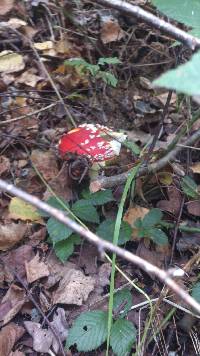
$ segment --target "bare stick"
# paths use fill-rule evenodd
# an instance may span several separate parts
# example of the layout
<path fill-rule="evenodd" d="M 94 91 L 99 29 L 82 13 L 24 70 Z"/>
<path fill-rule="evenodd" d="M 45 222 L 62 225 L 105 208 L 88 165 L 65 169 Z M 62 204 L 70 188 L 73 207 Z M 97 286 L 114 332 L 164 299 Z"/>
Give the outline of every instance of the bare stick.
<path fill-rule="evenodd" d="M 175 271 L 173 270 L 166 271 L 162 270 L 145 260 L 136 255 L 135 255 L 130 252 L 112 244 L 112 243 L 102 239 L 95 234 L 89 230 L 81 226 L 76 222 L 71 219 L 67 216 L 61 211 L 53 207 L 42 201 L 36 197 L 31 195 L 0 179 L 0 189 L 20 198 L 27 202 L 44 211 L 58 220 L 89 241 L 97 246 L 100 252 L 104 252 L 106 250 L 112 252 L 138 266 L 148 273 L 152 273 L 155 275 L 170 288 L 186 303 L 199 313 L 200 313 L 200 304 L 185 291 L 173 280 L 171 276 L 175 275 Z"/>
<path fill-rule="evenodd" d="M 169 161 L 173 161 L 178 153 L 184 148 L 189 145 L 189 146 L 200 139 L 200 130 L 198 130 L 181 145 L 176 145 L 174 149 L 169 152 L 163 157 L 156 162 L 149 165 L 140 169 L 137 176 L 141 176 L 145 174 L 151 173 L 155 173 L 156 172 L 165 166 Z M 122 184 L 126 181 L 130 173 L 130 169 L 129 171 L 123 173 L 115 176 L 99 178 L 94 181 L 91 182 L 90 186 L 90 190 L 91 192 L 95 192 L 103 188 L 110 188 L 117 185 Z"/>
<path fill-rule="evenodd" d="M 96 2 L 105 6 L 114 8 L 125 13 L 130 16 L 131 15 L 156 28 L 165 33 L 169 35 L 176 40 L 184 44 L 192 50 L 200 48 L 200 39 L 191 35 L 186 32 L 167 22 L 157 17 L 149 12 L 144 10 L 138 6 L 133 5 L 123 0 L 96 0 Z"/>

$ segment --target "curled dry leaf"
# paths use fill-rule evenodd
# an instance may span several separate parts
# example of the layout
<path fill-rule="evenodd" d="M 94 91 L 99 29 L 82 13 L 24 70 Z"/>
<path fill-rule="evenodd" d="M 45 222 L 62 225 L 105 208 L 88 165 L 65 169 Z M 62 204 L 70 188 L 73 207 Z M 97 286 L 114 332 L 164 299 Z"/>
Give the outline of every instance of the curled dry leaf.
<path fill-rule="evenodd" d="M 48 181 L 52 179 L 56 176 L 58 175 L 59 169 L 58 171 L 58 166 L 55 154 L 53 152 L 49 151 L 44 152 L 44 151 L 37 149 L 35 150 L 33 150 L 31 154 L 31 160 L 34 165 L 35 165 L 39 172 L 43 175 L 44 179 Z"/>
<path fill-rule="evenodd" d="M 49 273 L 48 266 L 43 262 L 38 261 L 40 260 L 38 252 L 35 257 L 30 261 L 29 262 L 25 262 L 25 264 L 27 279 L 28 283 L 31 283 L 41 278 L 49 276 Z"/>
<path fill-rule="evenodd" d="M 145 215 L 149 212 L 149 209 L 136 205 L 135 206 L 128 209 L 125 214 L 123 218 L 123 220 L 129 223 L 133 229 L 132 233 L 132 237 L 133 239 L 137 239 L 138 231 L 136 227 L 134 225 L 136 220 L 139 218 L 143 219 Z"/>
<path fill-rule="evenodd" d="M 33 69 L 32 68 L 22 73 L 22 75 L 16 79 L 16 82 L 21 84 L 25 84 L 26 85 L 34 88 L 39 81 L 43 79 L 42 77 L 35 74 Z"/>
<path fill-rule="evenodd" d="M 6 314 L 4 316 L 2 320 L 3 320 L 3 325 L 9 322 L 20 310 L 25 302 L 26 298 L 26 293 L 24 289 L 22 289 L 16 285 L 12 284 L 7 292 L 3 298 L 1 302 L 1 304 L 7 303 L 7 306 L 9 302 L 9 307 Z"/>
<path fill-rule="evenodd" d="M 53 319 L 54 320 L 50 323 L 56 331 L 59 336 L 61 341 L 65 341 L 67 337 L 68 333 L 68 324 L 66 320 L 65 311 L 63 308 L 58 308 L 54 314 Z M 52 346 L 55 353 L 58 354 L 59 348 L 59 346 L 57 338 L 56 339 L 54 335 L 53 339 Z"/>
<path fill-rule="evenodd" d="M 5 251 L 12 247 L 24 238 L 24 236 L 27 230 L 27 226 L 21 223 L 16 223 L 18 224 L 12 223 L 7 223 L 7 225 L 0 225 L 0 249 L 1 251 Z"/>
<path fill-rule="evenodd" d="M 24 324 L 25 327 L 29 334 L 32 336 L 33 340 L 33 347 L 34 351 L 41 353 L 48 353 L 52 344 L 53 339 L 53 335 L 51 331 L 51 330 L 46 329 L 42 329 L 41 325 L 38 323 L 29 321 L 25 321 Z"/>
<path fill-rule="evenodd" d="M 191 166 L 190 165 L 190 169 L 191 169 L 193 173 L 200 174 L 200 162 L 198 162 L 196 163 Z"/>
<path fill-rule="evenodd" d="M 100 37 L 103 43 L 106 44 L 112 42 L 121 40 L 125 35 L 125 33 L 121 28 L 119 25 L 118 21 L 116 19 L 108 18 L 108 20 L 104 22 L 103 21 L 102 27 L 100 33 Z"/>
<path fill-rule="evenodd" d="M 53 304 L 57 304 L 59 303 L 66 304 L 70 304 L 81 305 L 87 300 L 88 296 L 93 289 L 94 289 L 95 283 L 95 278 L 85 276 L 82 271 L 72 269 L 68 271 L 68 272 L 63 278 L 60 282 L 58 289 L 57 289 L 53 295 Z"/>
<path fill-rule="evenodd" d="M 179 190 L 174 186 L 170 186 L 169 188 L 168 186 L 167 192 L 169 200 L 162 200 L 157 203 L 157 208 L 171 213 L 174 215 L 178 215 L 180 209 L 181 203 L 181 194 Z"/>
<path fill-rule="evenodd" d="M 16 324 L 12 323 L 11 323 L 2 328 L 2 329 L 0 333 L 0 355 L 3 356 L 10 356 L 12 349 L 16 342 L 21 338 L 25 331 L 24 328 Z"/>
<path fill-rule="evenodd" d="M 1 155 L 0 158 L 0 176 L 4 173 L 8 172 L 10 168 L 10 163 L 9 159 L 5 156 Z"/>
<path fill-rule="evenodd" d="M 24 61 L 23 56 L 18 53 L 15 53 L 11 51 L 4 51 L 0 52 L 0 72 L 3 72 L 4 74 L 16 72 L 23 70 L 25 66 L 25 62 Z"/>
<path fill-rule="evenodd" d="M 140 242 L 136 251 L 136 255 L 155 265 L 160 268 L 163 268 L 165 256 L 165 254 L 160 252 L 159 253 L 155 251 L 151 251 L 149 247 L 147 248 L 142 240 Z M 149 273 L 152 279 L 155 279 L 155 277 L 153 274 Z"/>

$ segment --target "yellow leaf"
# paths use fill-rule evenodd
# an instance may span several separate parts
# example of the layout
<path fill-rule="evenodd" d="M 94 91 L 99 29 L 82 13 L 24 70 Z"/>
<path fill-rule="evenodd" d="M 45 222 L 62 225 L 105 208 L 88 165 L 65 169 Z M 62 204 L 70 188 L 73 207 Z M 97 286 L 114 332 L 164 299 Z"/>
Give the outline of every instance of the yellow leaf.
<path fill-rule="evenodd" d="M 46 42 L 42 42 L 34 43 L 34 47 L 38 50 L 44 51 L 45 50 L 49 50 L 54 48 L 54 43 L 51 41 L 44 41 Z"/>
<path fill-rule="evenodd" d="M 24 60 L 21 54 L 15 53 L 11 51 L 3 51 L 1 52 L 0 53 L 0 72 L 7 73 L 12 73 L 14 72 L 21 71 L 25 66 Z"/>
<path fill-rule="evenodd" d="M 36 208 L 29 204 L 25 202 L 22 199 L 15 197 L 13 198 L 12 198 L 10 203 L 9 208 L 10 217 L 13 219 L 27 220 L 32 221 L 42 221 L 40 216 Z"/>

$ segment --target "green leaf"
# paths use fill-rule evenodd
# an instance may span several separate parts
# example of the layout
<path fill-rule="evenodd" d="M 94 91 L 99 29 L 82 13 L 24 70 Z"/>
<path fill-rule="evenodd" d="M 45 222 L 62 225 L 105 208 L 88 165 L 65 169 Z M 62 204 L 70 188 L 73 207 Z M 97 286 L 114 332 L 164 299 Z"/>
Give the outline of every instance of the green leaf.
<path fill-rule="evenodd" d="M 97 310 L 95 311 L 91 311 L 83 313 L 76 319 L 72 327 L 69 331 L 66 344 L 68 348 L 73 345 L 76 344 L 78 351 L 82 351 L 87 352 L 98 348 L 101 344 L 105 342 L 107 335 L 107 312 Z"/>
<path fill-rule="evenodd" d="M 101 57 L 103 58 L 99 58 L 98 63 L 99 65 L 112 64 L 118 64 L 122 62 L 116 57 L 106 57 L 108 58 Z"/>
<path fill-rule="evenodd" d="M 113 201 L 115 200 L 113 196 L 112 191 L 111 189 L 106 189 L 108 190 L 99 191 L 95 193 L 90 193 L 90 191 L 88 190 L 84 190 L 82 193 L 83 198 L 90 201 L 93 205 L 103 205 L 111 201 Z"/>
<path fill-rule="evenodd" d="M 114 295 L 113 304 L 113 312 L 114 316 L 116 313 L 118 317 L 121 318 L 125 317 L 130 309 L 132 305 L 132 295 L 129 289 L 125 288 L 123 290 L 119 291 Z"/>
<path fill-rule="evenodd" d="M 98 226 L 98 227 L 96 232 L 99 236 L 108 241 L 113 241 L 114 230 L 115 226 L 115 221 L 112 220 L 112 219 L 108 219 L 104 221 Z M 120 245 L 124 244 L 131 239 L 132 230 L 131 226 L 127 223 L 122 221 L 120 229 L 119 236 L 118 244 Z"/>
<path fill-rule="evenodd" d="M 139 155 L 141 151 L 141 150 L 137 144 L 136 145 L 133 141 L 129 141 L 127 140 L 123 142 L 123 145 L 132 151 L 135 155 Z"/>
<path fill-rule="evenodd" d="M 54 218 L 51 217 L 48 221 L 47 224 L 47 230 L 51 239 L 53 243 L 54 246 L 57 242 L 62 241 L 66 239 L 71 235 L 73 231 L 68 227 Z"/>
<path fill-rule="evenodd" d="M 200 37 L 200 1 L 198 0 L 152 0 L 152 3 L 162 12 L 166 15 L 194 29 L 190 32 L 195 36 L 196 36 Z"/>
<path fill-rule="evenodd" d="M 145 229 L 151 227 L 152 227 L 160 223 L 161 220 L 163 215 L 160 209 L 156 208 L 152 209 L 143 217 L 142 224 Z"/>
<path fill-rule="evenodd" d="M 79 244 L 80 244 L 81 240 L 79 236 L 74 234 L 73 234 L 65 240 L 59 242 L 55 244 L 54 249 L 56 255 L 63 263 L 73 254 L 74 250 L 74 245 Z"/>
<path fill-rule="evenodd" d="M 74 67 L 77 66 L 82 66 L 86 67 L 91 64 L 88 63 L 88 62 L 81 58 L 74 58 L 76 59 L 66 60 L 64 62 L 65 65 L 74 66 Z"/>
<path fill-rule="evenodd" d="M 182 178 L 181 185 L 182 188 L 184 193 L 189 197 L 193 198 L 197 198 L 199 196 L 198 191 L 198 187 L 197 185 L 191 177 L 187 176 L 186 176 Z"/>
<path fill-rule="evenodd" d="M 111 331 L 110 344 L 114 353 L 118 356 L 124 356 L 128 355 L 131 350 L 133 344 L 136 340 L 136 329 L 134 325 L 129 321 L 125 319 L 118 319 L 113 325 L 111 329 Z"/>
<path fill-rule="evenodd" d="M 51 197 L 45 202 L 48 204 L 53 207 L 63 211 L 67 211 L 66 210 L 64 207 L 64 204 L 69 210 L 69 206 L 68 202 L 63 199 L 59 197 L 59 199 L 60 201 L 55 197 Z M 48 217 L 51 216 L 47 213 L 41 210 L 39 210 L 40 215 L 44 217 Z M 63 205 L 59 202 L 61 201 L 62 201 Z"/>
<path fill-rule="evenodd" d="M 169 71 L 165 73 L 152 83 L 156 86 L 163 87 L 169 89 L 175 90 L 184 94 L 192 96 L 196 95 L 200 95 L 200 78 L 199 74 L 200 60 L 200 52 L 195 53 L 191 59 L 186 63 L 177 67 L 177 68 Z"/>
<path fill-rule="evenodd" d="M 102 78 L 102 79 L 105 83 L 114 87 L 116 87 L 118 82 L 118 80 L 112 73 L 105 71 L 99 71 L 98 73 L 98 77 Z"/>
<path fill-rule="evenodd" d="M 161 229 L 157 228 L 150 228 L 147 232 L 148 235 L 144 235 L 149 237 L 157 244 L 163 246 L 163 245 L 167 245 L 168 243 L 168 237 Z"/>
<path fill-rule="evenodd" d="M 200 303 L 200 282 L 198 282 L 193 286 L 192 291 L 192 293 L 191 294 L 194 299 L 199 303 Z"/>
<path fill-rule="evenodd" d="M 72 205 L 72 209 L 73 213 L 81 219 L 82 219 L 89 222 L 95 223 L 99 223 L 99 217 L 96 209 L 92 204 L 92 202 L 87 200 L 82 199 L 80 200 L 79 200 Z"/>

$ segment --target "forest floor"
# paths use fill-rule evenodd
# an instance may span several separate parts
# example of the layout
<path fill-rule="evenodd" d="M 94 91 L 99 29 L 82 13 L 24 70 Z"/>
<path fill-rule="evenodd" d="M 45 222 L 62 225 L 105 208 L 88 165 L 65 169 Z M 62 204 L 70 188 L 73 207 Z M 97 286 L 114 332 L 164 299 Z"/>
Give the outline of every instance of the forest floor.
<path fill-rule="evenodd" d="M 36 0 L 18 1 L 10 0 L 0 2 L 0 138 L 0 178 L 64 210 L 71 209 L 75 217 L 100 236 L 112 242 L 115 221 L 125 185 L 124 181 L 107 189 L 91 194 L 89 186 L 96 173 L 87 158 L 74 155 L 61 156 L 59 142 L 63 135 L 78 126 L 84 124 L 101 125 L 128 137 L 112 164 L 100 165 L 99 175 L 109 177 L 125 173 L 140 162 L 155 163 L 183 127 L 187 126 L 197 105 L 181 95 L 153 87 L 152 82 L 163 73 L 188 59 L 191 54 L 187 48 L 173 45 L 174 41 L 167 36 L 143 23 L 112 9 L 108 9 L 90 0 L 76 1 Z M 75 344 L 66 351 L 59 349 L 60 341 L 64 345 L 74 320 L 85 312 L 93 310 L 108 311 L 111 265 L 95 246 L 69 231 L 62 225 L 18 199 L 2 192 L 0 196 L 0 259 L 1 263 L 0 286 L 0 355 L 15 356 L 34 355 L 105 355 L 106 342 L 90 351 L 85 352 Z M 176 266 L 186 271 L 186 275 L 177 281 L 183 289 L 188 291 L 198 282 L 200 234 L 200 202 L 199 198 L 200 166 L 198 150 L 184 147 L 172 162 L 168 162 L 156 172 L 140 176 L 126 198 L 123 209 L 123 217 L 118 243 L 131 252 L 162 269 Z M 115 293 L 122 297 L 114 317 L 130 302 L 126 317 L 137 331 L 136 339 L 125 355 L 142 348 L 140 355 L 197 355 L 199 347 L 198 334 L 198 318 L 194 318 L 189 307 L 176 296 L 153 275 L 144 271 L 121 258 L 117 258 L 118 269 L 115 276 Z M 149 306 L 146 295 L 152 300 L 153 311 L 149 330 L 144 329 L 149 320 Z M 190 129 L 186 130 L 186 136 L 200 128 L 200 119 Z M 141 0 L 136 3 L 156 14 L 156 10 Z M 143 230 L 138 238 L 139 225 L 135 226 L 136 219 L 143 221 Z M 144 216 L 149 216 L 156 220 L 145 226 Z M 161 235 L 152 237 L 145 229 L 152 229 Z M 74 58 L 86 61 L 78 64 L 69 63 Z M 135 282 L 137 288 L 130 284 L 129 279 Z M 122 290 L 127 298 L 124 304 Z M 140 340 L 146 331 L 145 341 Z"/>

